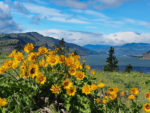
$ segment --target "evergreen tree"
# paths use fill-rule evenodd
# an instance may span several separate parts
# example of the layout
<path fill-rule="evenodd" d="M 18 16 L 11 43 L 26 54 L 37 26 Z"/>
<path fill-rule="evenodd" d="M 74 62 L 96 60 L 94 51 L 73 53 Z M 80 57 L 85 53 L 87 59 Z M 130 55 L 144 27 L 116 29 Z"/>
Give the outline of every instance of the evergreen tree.
<path fill-rule="evenodd" d="M 124 71 L 125 72 L 126 72 L 130 73 L 133 68 L 131 64 L 127 65 Z"/>
<path fill-rule="evenodd" d="M 63 55 L 65 54 L 65 42 L 63 37 L 58 43 L 56 46 L 58 49 L 58 54 Z"/>
<path fill-rule="evenodd" d="M 67 47 L 65 42 L 63 37 L 58 43 L 56 46 L 58 49 L 58 53 L 59 55 L 63 55 L 68 54 L 70 50 L 69 51 L 70 48 L 68 46 Z"/>
<path fill-rule="evenodd" d="M 109 54 L 108 58 L 106 59 L 107 65 L 104 66 L 104 71 L 108 71 L 112 72 L 113 71 L 118 71 L 119 69 L 117 65 L 118 64 L 118 60 L 117 59 L 114 55 L 114 48 L 112 47 L 110 47 Z"/>

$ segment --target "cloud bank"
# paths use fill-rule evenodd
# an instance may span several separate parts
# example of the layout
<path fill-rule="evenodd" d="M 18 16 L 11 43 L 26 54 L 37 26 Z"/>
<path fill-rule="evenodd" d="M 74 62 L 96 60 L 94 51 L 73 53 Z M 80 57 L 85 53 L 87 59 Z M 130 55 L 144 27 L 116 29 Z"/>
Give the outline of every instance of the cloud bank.
<path fill-rule="evenodd" d="M 97 45 L 95 44 L 110 45 L 122 45 L 128 43 L 150 43 L 150 33 L 143 33 L 127 32 L 122 32 L 107 34 L 103 34 L 91 32 L 72 31 L 63 30 L 55 29 L 51 29 L 47 30 L 37 31 L 38 32 L 44 35 L 44 36 L 48 36 L 53 37 L 59 39 L 64 38 L 65 40 L 66 41 L 70 43 L 74 43 L 82 46 L 88 44 L 92 44 Z"/>

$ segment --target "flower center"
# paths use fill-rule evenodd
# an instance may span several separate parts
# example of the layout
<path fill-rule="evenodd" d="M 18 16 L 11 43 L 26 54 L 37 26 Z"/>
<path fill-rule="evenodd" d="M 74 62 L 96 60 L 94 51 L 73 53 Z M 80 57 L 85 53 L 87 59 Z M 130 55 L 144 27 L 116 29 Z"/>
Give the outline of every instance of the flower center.
<path fill-rule="evenodd" d="M 35 72 L 35 68 L 32 68 L 31 70 L 31 74 L 34 74 Z"/>

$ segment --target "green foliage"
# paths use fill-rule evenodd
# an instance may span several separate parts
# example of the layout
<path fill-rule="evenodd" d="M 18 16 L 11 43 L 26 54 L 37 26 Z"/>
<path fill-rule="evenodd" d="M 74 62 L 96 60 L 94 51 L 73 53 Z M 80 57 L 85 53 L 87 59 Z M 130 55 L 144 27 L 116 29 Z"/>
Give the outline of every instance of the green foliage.
<path fill-rule="evenodd" d="M 125 72 L 130 73 L 131 72 L 133 68 L 131 64 L 127 65 L 124 71 Z"/>
<path fill-rule="evenodd" d="M 117 65 L 118 64 L 118 60 L 117 59 L 114 55 L 114 48 L 112 47 L 110 47 L 108 59 L 107 57 L 106 61 L 108 64 L 104 66 L 104 71 L 110 71 L 110 72 L 114 71 L 118 71 L 119 69 Z"/>

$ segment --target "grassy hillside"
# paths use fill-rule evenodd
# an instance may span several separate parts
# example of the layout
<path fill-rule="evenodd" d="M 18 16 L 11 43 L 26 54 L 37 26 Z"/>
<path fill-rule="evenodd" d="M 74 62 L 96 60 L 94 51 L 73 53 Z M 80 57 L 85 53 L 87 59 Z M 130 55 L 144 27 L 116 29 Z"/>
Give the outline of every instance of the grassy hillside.
<path fill-rule="evenodd" d="M 131 88 L 135 88 L 134 87 L 138 88 L 140 92 L 139 95 L 138 102 L 144 104 L 142 103 L 146 102 L 146 100 L 144 96 L 146 92 L 149 92 L 150 88 L 150 74 L 138 73 L 139 72 L 125 73 L 110 72 L 98 71 L 97 70 L 96 76 L 98 84 L 100 82 L 102 82 L 106 84 L 106 86 L 113 87 L 118 87 L 120 90 L 129 92 Z"/>
<path fill-rule="evenodd" d="M 22 50 L 25 44 L 28 43 L 33 43 L 35 45 L 35 49 L 36 49 L 40 46 L 44 46 L 48 48 L 52 48 L 53 44 L 54 46 L 58 44 L 59 40 L 57 39 L 52 38 L 54 37 L 46 37 L 36 32 L 28 32 L 26 33 L 20 33 L 4 34 L 0 34 L 0 52 L 9 52 L 15 49 Z M 81 55 L 97 54 L 97 52 L 93 51 L 83 47 L 70 43 L 66 43 L 66 47 L 70 47 L 71 48 L 70 51 L 76 51 Z"/>

